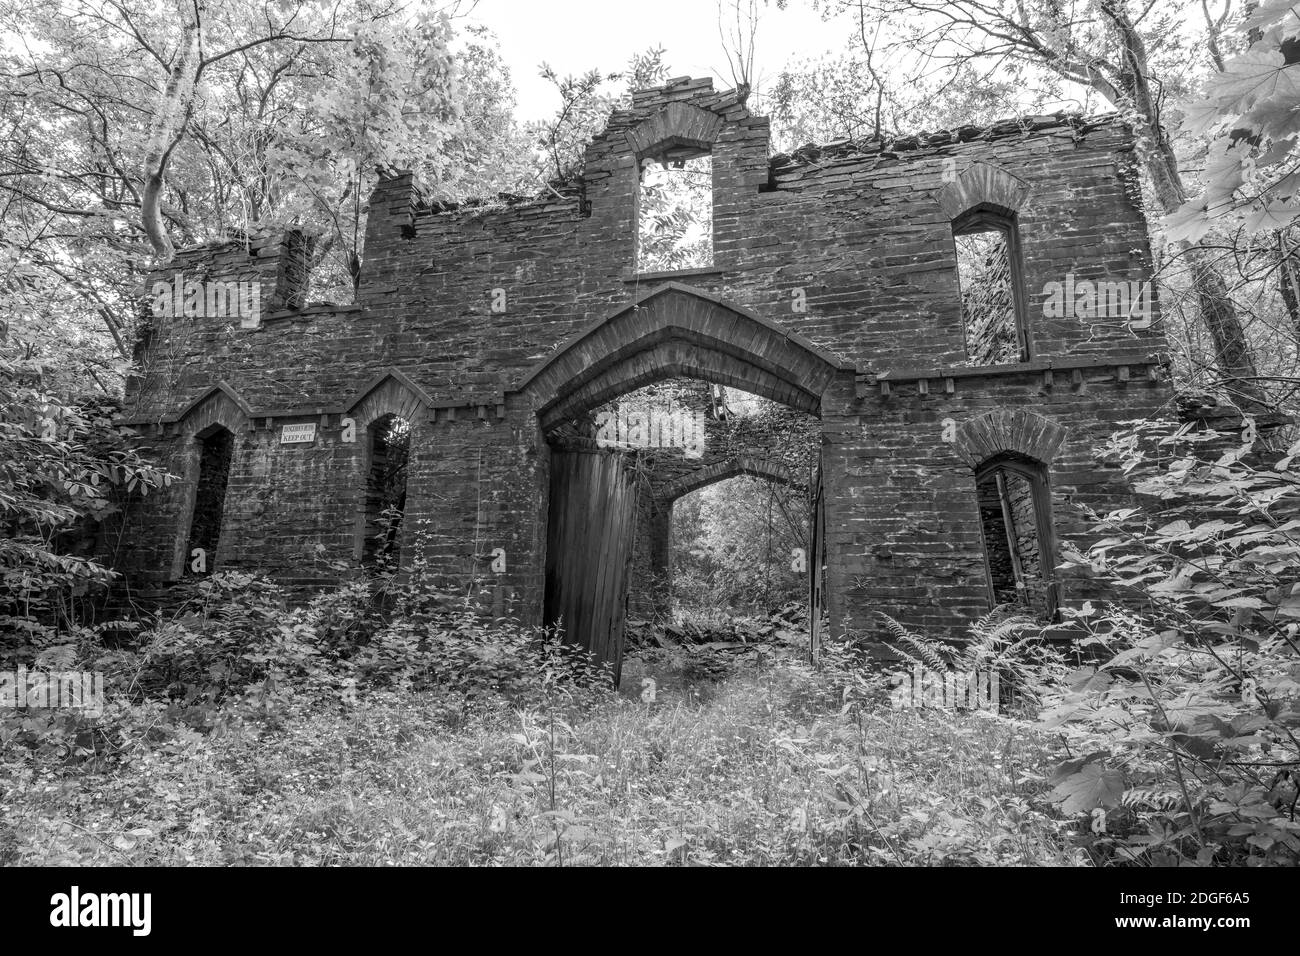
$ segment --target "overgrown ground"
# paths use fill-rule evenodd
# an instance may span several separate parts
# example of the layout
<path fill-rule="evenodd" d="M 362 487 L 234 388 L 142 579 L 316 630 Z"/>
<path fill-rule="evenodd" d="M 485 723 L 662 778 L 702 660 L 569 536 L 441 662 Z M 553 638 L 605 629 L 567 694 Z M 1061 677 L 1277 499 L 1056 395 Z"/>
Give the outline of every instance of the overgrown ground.
<path fill-rule="evenodd" d="M 708 648 L 670 654 L 654 650 L 627 662 L 619 695 L 563 691 L 526 710 L 444 689 L 361 691 L 353 704 L 295 694 L 272 718 L 242 721 L 207 734 L 171 728 L 154 743 L 134 733 L 112 760 L 66 763 L 18 746 L 0 749 L 0 860 L 12 864 L 603 864 L 670 865 L 756 864 L 1087 864 L 1043 799 L 1046 772 L 1062 755 L 1052 739 L 1015 720 L 981 714 L 894 709 L 885 697 L 864 698 L 835 675 L 770 657 L 727 666 Z M 654 702 L 642 701 L 647 676 L 656 682 Z"/>

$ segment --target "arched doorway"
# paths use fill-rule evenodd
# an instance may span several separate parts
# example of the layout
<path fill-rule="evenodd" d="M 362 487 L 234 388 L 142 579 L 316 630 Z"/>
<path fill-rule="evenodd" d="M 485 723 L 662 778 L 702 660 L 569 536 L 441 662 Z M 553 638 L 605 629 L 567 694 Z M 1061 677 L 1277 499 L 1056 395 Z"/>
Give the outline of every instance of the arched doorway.
<path fill-rule="evenodd" d="M 580 425 L 583 417 L 611 400 L 648 384 L 674 378 L 695 379 L 736 388 L 820 417 L 823 396 L 841 374 L 852 376 L 853 366 L 829 355 L 796 333 L 709 293 L 676 283 L 665 283 L 576 334 L 521 382 L 517 389 L 534 408 L 549 463 L 549 496 L 545 567 L 545 621 L 563 621 L 567 641 L 581 645 L 618 671 L 621 665 L 627 584 L 634 532 L 636 492 L 623 452 L 585 441 Z M 568 431 L 572 440 L 557 443 L 555 435 Z"/>
<path fill-rule="evenodd" d="M 221 535 L 225 506 L 225 500 L 234 452 L 234 436 L 230 430 L 219 424 L 213 424 L 195 436 L 198 452 L 197 472 L 186 547 L 185 551 L 187 558 L 184 570 L 189 574 L 205 574 L 215 570 L 216 560 Z"/>
<path fill-rule="evenodd" d="M 365 472 L 364 516 L 360 554 L 363 566 L 393 568 L 399 566 L 402 543 L 403 520 L 406 512 L 411 426 L 407 420 L 395 414 L 385 414 L 367 426 L 368 445 L 366 449 Z"/>
<path fill-rule="evenodd" d="M 691 581 L 676 582 L 676 566 L 693 564 L 681 551 L 693 549 L 689 540 L 703 534 L 705 525 L 729 530 L 732 538 L 745 538 L 741 524 L 755 520 L 768 530 L 758 559 L 768 571 L 776 560 L 784 566 L 792 565 L 790 549 L 798 547 L 801 558 L 807 554 L 811 497 L 808 490 L 815 475 L 775 457 L 727 456 L 694 469 L 651 489 L 650 500 L 642 504 L 633 582 L 628 611 L 633 616 L 662 622 L 673 618 L 679 602 L 691 590 Z M 723 502 L 748 502 L 747 513 L 728 523 L 718 512 L 724 508 Z M 722 499 L 715 502 L 713 492 L 727 491 Z M 675 583 L 686 583 L 686 591 L 675 589 Z M 795 529 L 795 540 L 788 540 L 791 529 Z M 777 552 L 772 551 L 773 540 L 779 545 Z M 808 437 L 819 440 L 819 433 Z"/>

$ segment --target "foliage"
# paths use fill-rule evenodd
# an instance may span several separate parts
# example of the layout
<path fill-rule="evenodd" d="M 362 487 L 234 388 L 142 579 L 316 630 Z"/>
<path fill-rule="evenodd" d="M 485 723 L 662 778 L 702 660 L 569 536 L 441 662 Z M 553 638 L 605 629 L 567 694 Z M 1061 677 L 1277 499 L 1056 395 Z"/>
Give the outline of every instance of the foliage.
<path fill-rule="evenodd" d="M 1300 19 L 1292 3 L 1279 0 L 1257 4 L 1234 28 L 1243 41 L 1241 52 L 1227 61 L 1205 84 L 1205 97 L 1187 108 L 1188 131 L 1210 138 L 1201 176 L 1205 189 L 1168 218 L 1170 236 L 1197 240 L 1226 219 L 1250 232 L 1288 226 L 1299 213 L 1296 138 L 1300 131 L 1295 112 L 1300 96 Z"/>
<path fill-rule="evenodd" d="M 170 481 L 170 477 L 152 464 L 111 422 L 118 404 L 100 395 L 77 400 L 63 398 L 43 385 L 44 362 L 19 343 L 0 342 L 0 639 L 23 644 L 48 636 L 68 621 L 70 599 L 85 594 L 92 585 L 108 581 L 114 575 L 86 552 L 107 520 L 120 513 L 129 496 L 145 493 Z"/>
<path fill-rule="evenodd" d="M 883 138 L 911 134 L 923 129 L 940 129 L 994 122 L 1025 108 L 1017 96 L 1025 90 L 1006 71 L 989 76 L 964 63 L 940 75 L 905 66 L 900 56 L 882 63 L 873 78 L 873 65 L 858 31 L 851 30 L 844 50 L 787 64 L 761 96 L 761 109 L 772 117 L 774 146 L 782 152 L 843 139 L 868 140 L 876 135 L 877 109 L 880 105 L 880 133 Z M 882 88 L 882 75 L 897 78 Z"/>
<path fill-rule="evenodd" d="M 762 613 L 787 601 L 806 599 L 807 573 L 792 569 L 795 548 L 807 549 L 806 501 L 801 493 L 762 479 L 742 476 L 712 485 L 677 500 L 673 514 L 673 594 L 675 609 L 698 613 L 711 610 L 716 614 Z"/>
<path fill-rule="evenodd" d="M 171 247 L 212 241 L 261 228 L 303 225 L 323 236 L 315 251 L 318 294 L 348 299 L 358 276 L 366 201 L 381 169 L 410 168 L 431 198 L 457 198 L 516 186 L 522 177 L 522 136 L 511 116 L 514 89 L 489 37 L 469 29 L 458 41 L 433 3 L 329 5 L 307 0 L 268 5 L 252 0 L 215 0 L 204 5 L 198 50 L 187 53 L 196 33 L 192 8 L 142 3 L 0 3 L 0 28 L 15 40 L 0 52 L 6 105 L 0 191 L 5 198 L 6 245 L 19 250 L 35 278 L 109 333 L 117 362 L 129 359 L 138 284 L 153 258 L 169 259 Z M 114 367 L 104 384 L 119 384 L 125 370 Z"/>
<path fill-rule="evenodd" d="M 606 74 L 593 70 L 581 75 L 561 77 L 546 63 L 541 64 L 540 76 L 554 86 L 560 98 L 560 106 L 551 120 L 528 124 L 527 129 L 538 146 L 540 157 L 534 171 L 535 179 L 544 183 L 552 181 L 567 182 L 578 173 L 586 145 L 607 123 L 610 112 L 618 106 L 629 107 L 631 91 L 656 85 L 668 76 L 663 49 L 652 47 L 630 59 L 626 71 Z M 609 83 L 624 83 L 625 91 L 617 95 L 604 91 Z"/>
<path fill-rule="evenodd" d="M 257 716 L 206 735 L 168 724 L 159 705 L 131 704 L 132 724 L 125 724 L 125 705 L 113 703 L 104 720 L 117 728 L 105 757 L 68 767 L 54 755 L 11 745 L 0 748 L 0 862 L 176 864 L 487 864 L 542 865 L 1079 864 L 1083 856 L 1063 843 L 1060 825 L 1036 802 L 1046 784 L 1033 768 L 1043 764 L 1052 742 L 1024 725 L 953 713 L 879 710 L 863 677 L 862 660 L 847 649 L 832 649 L 821 673 L 790 662 L 736 674 L 704 699 L 668 688 L 652 701 L 642 700 L 641 679 L 655 674 L 631 660 L 619 696 L 595 694 L 568 680 L 526 706 L 487 691 L 469 712 L 448 685 L 416 693 L 394 686 L 358 687 L 355 703 L 303 692 L 286 697 L 273 722 Z"/>
<path fill-rule="evenodd" d="M 555 689 L 538 684 L 537 675 L 549 673 L 592 686 L 610 679 L 556 634 L 483 619 L 468 601 L 434 590 L 418 563 L 413 571 L 377 590 L 370 579 L 319 594 L 305 605 L 291 608 L 284 590 L 266 578 L 242 572 L 225 571 L 186 585 L 188 597 L 125 642 L 118 635 L 106 643 L 104 627 L 74 629 L 61 642 L 36 654 L 32 648 L 6 646 L 0 664 L 9 667 L 57 658 L 61 668 L 101 672 L 108 687 L 116 689 L 125 706 L 164 702 L 172 728 L 185 727 L 206 732 L 254 716 L 269 719 L 296 697 L 308 696 L 337 702 L 355 695 L 357 686 L 450 690 L 467 708 L 487 692 L 510 704 L 534 703 Z"/>
<path fill-rule="evenodd" d="M 1294 770 L 1300 757 L 1300 658 L 1296 644 L 1300 619 L 1300 482 L 1292 465 L 1300 444 L 1280 459 L 1259 461 L 1246 445 L 1207 455 L 1195 450 L 1221 444 L 1223 436 L 1160 423 L 1138 423 L 1102 452 L 1134 477 L 1136 490 L 1152 499 L 1146 508 L 1125 509 L 1099 518 L 1100 539 L 1084 554 L 1070 553 L 1067 564 L 1148 596 L 1142 612 L 1089 604 L 1072 615 L 1085 634 L 1079 647 L 1093 654 L 1098 663 L 1077 669 L 1053 696 L 1044 715 L 1044 728 L 1060 729 L 1078 756 L 1058 768 L 1055 793 L 1066 812 L 1090 812 L 1096 824 L 1086 843 L 1100 857 L 1151 863 L 1289 864 L 1300 862 L 1300 823 L 1294 818 L 1300 789 Z"/>
<path fill-rule="evenodd" d="M 1011 705 L 1018 711 L 1034 711 L 1041 703 L 1041 693 L 1057 684 L 1067 673 L 1067 654 L 1058 644 L 1044 638 L 1041 624 L 1021 614 L 1012 605 L 995 609 L 971 624 L 960 642 L 945 642 L 911 630 L 883 613 L 881 617 L 889 634 L 891 650 L 905 661 L 940 674 L 985 674 L 997 676 L 1002 694 L 1002 703 Z"/>
<path fill-rule="evenodd" d="M 712 212 L 713 186 L 712 165 L 707 156 L 684 161 L 682 168 L 670 168 L 648 159 L 643 161 L 638 206 L 637 268 L 641 273 L 712 266 Z"/>

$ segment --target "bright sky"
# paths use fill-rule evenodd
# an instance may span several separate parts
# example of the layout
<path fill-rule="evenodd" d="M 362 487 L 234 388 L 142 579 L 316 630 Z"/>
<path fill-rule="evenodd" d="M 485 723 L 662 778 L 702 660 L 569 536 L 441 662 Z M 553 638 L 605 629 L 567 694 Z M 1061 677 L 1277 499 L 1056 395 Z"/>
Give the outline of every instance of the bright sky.
<path fill-rule="evenodd" d="M 518 115 L 522 121 L 552 116 L 560 102 L 554 88 L 536 75 L 543 60 L 562 76 L 582 74 L 593 67 L 605 73 L 623 70 L 632 55 L 653 46 L 664 46 L 671 76 L 712 77 L 718 90 L 733 86 L 719 32 L 718 0 L 655 0 L 648 2 L 609 0 L 480 0 L 469 19 L 486 25 L 497 34 L 504 61 L 510 66 L 519 95 Z M 788 62 L 843 49 L 847 41 L 848 24 L 823 23 L 809 0 L 791 0 L 785 11 L 761 0 L 755 60 L 756 87 L 763 89 Z M 734 27 L 734 0 L 721 0 L 724 7 Z"/>

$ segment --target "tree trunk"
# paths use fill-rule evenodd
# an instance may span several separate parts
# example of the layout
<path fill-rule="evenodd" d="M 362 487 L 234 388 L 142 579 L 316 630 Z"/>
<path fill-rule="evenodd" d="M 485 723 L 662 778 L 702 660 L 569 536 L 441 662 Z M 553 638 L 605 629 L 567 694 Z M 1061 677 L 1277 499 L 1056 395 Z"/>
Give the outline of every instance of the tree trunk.
<path fill-rule="evenodd" d="M 1110 20 L 1121 43 L 1123 70 L 1121 85 L 1126 101 L 1111 104 L 1132 114 L 1141 126 L 1135 132 L 1147 145 L 1137 151 L 1144 161 L 1162 212 L 1169 216 L 1186 201 L 1186 193 L 1175 154 L 1160 120 L 1158 103 L 1150 88 L 1148 61 L 1144 41 L 1128 16 L 1122 0 L 1102 0 L 1101 8 Z M 1205 248 L 1183 242 L 1175 245 L 1173 251 L 1181 254 L 1187 262 L 1199 309 L 1215 348 L 1214 363 L 1221 373 L 1224 388 L 1249 411 L 1262 409 L 1264 405 L 1250 348 L 1225 282 L 1214 267 Z M 1107 91 L 1098 86 L 1099 91 L 1106 95 Z"/>
<path fill-rule="evenodd" d="M 1257 373 L 1245 337 L 1223 279 L 1200 247 L 1189 247 L 1185 254 L 1202 318 L 1211 336 L 1215 348 L 1214 364 L 1222 374 L 1224 388 L 1247 413 L 1266 409 L 1255 377 Z"/>
<path fill-rule="evenodd" d="M 1300 249 L 1290 245 L 1287 234 L 1288 230 L 1281 230 L 1277 233 L 1278 243 L 1278 289 L 1292 324 L 1292 333 L 1300 343 Z"/>
<path fill-rule="evenodd" d="M 141 201 L 141 218 L 142 226 L 158 259 L 163 262 L 170 261 L 175 251 L 162 216 L 161 205 L 168 161 L 172 152 L 183 136 L 188 117 L 200 52 L 200 25 L 196 11 L 188 7 L 185 0 L 177 0 L 176 9 L 184 24 L 175 61 L 170 71 L 166 87 L 153 119 L 151 133 L 144 160 L 144 184 Z"/>

